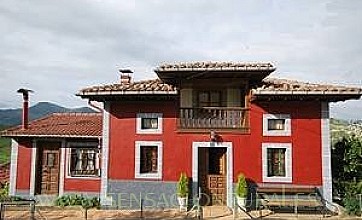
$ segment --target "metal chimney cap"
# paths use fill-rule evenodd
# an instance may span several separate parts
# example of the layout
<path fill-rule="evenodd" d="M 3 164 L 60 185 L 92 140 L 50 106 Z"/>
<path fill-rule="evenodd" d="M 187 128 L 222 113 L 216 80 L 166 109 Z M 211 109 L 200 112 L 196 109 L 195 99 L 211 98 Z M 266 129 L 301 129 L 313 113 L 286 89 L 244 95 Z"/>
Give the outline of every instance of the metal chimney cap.
<path fill-rule="evenodd" d="M 26 93 L 30 93 L 28 92 L 33 93 L 34 91 L 33 90 L 22 88 L 21 88 L 16 91 L 19 93 L 24 93 L 22 94 Z"/>
<path fill-rule="evenodd" d="M 119 72 L 124 73 L 132 73 L 134 72 L 130 69 L 119 69 Z"/>

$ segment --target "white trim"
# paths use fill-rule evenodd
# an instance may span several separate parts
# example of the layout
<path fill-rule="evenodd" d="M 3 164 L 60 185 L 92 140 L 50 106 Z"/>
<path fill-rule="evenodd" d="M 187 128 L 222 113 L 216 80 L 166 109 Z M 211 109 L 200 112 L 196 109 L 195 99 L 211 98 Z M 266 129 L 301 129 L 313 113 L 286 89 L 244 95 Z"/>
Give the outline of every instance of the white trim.
<path fill-rule="evenodd" d="M 151 94 L 149 95 L 156 94 L 168 94 L 175 95 L 179 93 L 176 91 L 127 91 L 121 90 L 123 91 L 104 91 L 86 92 L 78 93 L 77 95 L 81 96 L 85 96 L 102 95 L 138 95 L 138 94 L 142 95 L 146 95 Z"/>
<path fill-rule="evenodd" d="M 323 191 L 323 195 L 324 199 L 328 201 L 327 208 L 331 209 L 332 207 L 329 205 L 332 204 L 332 181 L 331 158 L 331 151 L 330 134 L 329 107 L 329 103 L 327 102 L 322 102 L 321 105 L 321 134 L 322 150 L 321 148 L 322 154 L 322 177 Z"/>
<path fill-rule="evenodd" d="M 35 135 L 27 134 L 8 134 L 3 136 L 4 137 L 30 137 L 47 138 L 101 138 L 101 136 L 96 136 L 78 135 L 41 135 L 33 134 Z"/>
<path fill-rule="evenodd" d="M 192 177 L 194 181 L 193 182 L 193 190 L 194 192 L 198 192 L 198 148 L 203 147 L 207 148 L 216 147 L 225 147 L 227 150 L 227 186 L 226 184 L 227 192 L 227 206 L 232 208 L 233 204 L 233 153 L 232 142 L 193 142 L 192 147 Z"/>
<path fill-rule="evenodd" d="M 101 181 L 100 198 L 100 202 L 102 206 L 111 206 L 112 204 L 112 197 L 108 197 L 107 195 L 108 187 L 108 177 L 109 155 L 109 147 L 110 125 L 110 102 L 104 102 L 103 118 L 102 139 L 102 145 L 101 172 Z"/>
<path fill-rule="evenodd" d="M 291 118 L 290 114 L 263 114 L 263 136 L 290 136 L 291 134 Z M 270 119 L 284 119 L 285 121 L 285 125 L 284 130 L 268 130 L 268 120 L 272 120 Z"/>
<path fill-rule="evenodd" d="M 262 172 L 263 182 L 270 182 L 287 183 L 291 183 L 292 181 L 292 144 L 290 143 L 262 143 Z M 269 148 L 285 148 L 286 150 L 285 160 L 286 172 L 286 176 L 284 177 L 268 177 L 267 172 L 268 174 L 268 170 L 267 149 L 271 149 Z"/>
<path fill-rule="evenodd" d="M 139 134 L 162 134 L 162 127 L 163 119 L 162 121 L 163 114 L 161 113 L 137 113 L 136 118 L 136 133 Z M 158 122 L 157 125 L 159 126 L 155 129 L 142 129 L 142 119 L 144 118 L 157 118 Z"/>
<path fill-rule="evenodd" d="M 34 139 L 32 145 L 31 163 L 30 183 L 30 193 L 29 191 L 30 196 L 34 196 L 35 194 L 35 193 L 36 169 L 37 148 L 37 140 Z"/>
<path fill-rule="evenodd" d="M 16 140 L 12 139 L 11 144 L 11 157 L 10 162 L 11 160 L 10 169 L 10 175 L 9 179 L 10 183 L 9 188 L 9 195 L 11 196 L 15 196 L 16 192 L 17 173 L 18 154 L 18 150 L 19 146 L 18 142 Z"/>
<path fill-rule="evenodd" d="M 254 89 L 252 92 L 253 95 L 332 95 L 336 96 L 341 95 L 361 95 L 361 92 L 357 90 L 355 91 L 337 91 L 339 92 L 331 91 L 315 91 L 313 90 L 309 91 L 303 90 L 305 91 L 297 91 L 299 90 L 291 91 L 276 91 L 270 90 Z"/>
<path fill-rule="evenodd" d="M 163 153 L 163 149 L 162 142 L 160 141 L 135 141 L 135 178 L 148 179 L 162 179 L 162 171 Z M 157 165 L 158 165 L 157 169 L 157 173 L 140 173 L 140 168 L 141 150 L 141 146 L 157 146 Z"/>
<path fill-rule="evenodd" d="M 65 163 L 66 145 L 66 141 L 64 140 L 61 141 L 60 156 L 60 167 L 59 182 L 58 195 L 61 196 L 64 194 L 64 185 L 65 167 Z"/>
<path fill-rule="evenodd" d="M 83 149 L 95 149 L 99 150 L 99 154 L 100 152 L 99 143 L 93 142 L 68 142 L 67 147 L 65 152 L 66 156 L 65 165 L 66 163 L 66 171 L 65 175 L 66 179 L 93 179 L 97 180 L 101 178 L 101 176 L 71 176 L 70 173 L 70 158 L 71 150 L 78 147 L 78 148 Z"/>

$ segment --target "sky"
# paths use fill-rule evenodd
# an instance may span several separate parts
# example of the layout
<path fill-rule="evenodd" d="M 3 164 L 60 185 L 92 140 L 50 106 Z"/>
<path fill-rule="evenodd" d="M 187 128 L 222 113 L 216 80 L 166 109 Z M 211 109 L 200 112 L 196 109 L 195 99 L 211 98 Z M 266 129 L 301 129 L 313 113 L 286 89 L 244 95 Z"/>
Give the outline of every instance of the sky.
<path fill-rule="evenodd" d="M 293 1 L 281 0 L 222 0 L 176 0 L 170 1 L 136 0 L 89 0 L 85 1 L 65 0 L 54 1 L 44 0 L 0 0 L 0 108 L 20 108 L 22 98 L 15 90 L 24 87 L 36 91 L 31 96 L 31 104 L 43 101 L 49 101 L 68 107 L 86 106 L 88 102 L 74 95 L 79 89 L 90 86 L 115 83 L 119 81 L 118 68 L 130 68 L 134 70 L 133 80 L 156 78 L 154 68 L 163 62 L 198 61 L 268 61 L 276 65 L 277 70 L 270 76 L 317 83 L 327 83 L 358 87 L 362 87 L 362 0 L 319 0 L 297 0 Z M 350 119 L 362 118 L 362 100 L 342 102 L 331 105 L 331 117 Z"/>

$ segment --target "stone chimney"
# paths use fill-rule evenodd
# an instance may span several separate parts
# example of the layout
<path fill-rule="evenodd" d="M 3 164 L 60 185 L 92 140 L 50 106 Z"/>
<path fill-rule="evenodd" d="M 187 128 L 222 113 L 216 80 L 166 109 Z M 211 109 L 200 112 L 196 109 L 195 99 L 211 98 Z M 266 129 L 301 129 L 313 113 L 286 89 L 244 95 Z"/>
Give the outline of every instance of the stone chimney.
<path fill-rule="evenodd" d="M 122 84 L 126 84 L 131 83 L 131 79 L 132 79 L 131 75 L 133 72 L 132 70 L 128 69 L 119 69 L 119 71 L 121 74 L 120 79 L 120 83 Z"/>
<path fill-rule="evenodd" d="M 16 91 L 19 93 L 22 93 L 23 97 L 23 102 L 22 119 L 22 129 L 28 129 L 29 115 L 29 93 L 34 91 L 31 90 L 22 88 Z"/>

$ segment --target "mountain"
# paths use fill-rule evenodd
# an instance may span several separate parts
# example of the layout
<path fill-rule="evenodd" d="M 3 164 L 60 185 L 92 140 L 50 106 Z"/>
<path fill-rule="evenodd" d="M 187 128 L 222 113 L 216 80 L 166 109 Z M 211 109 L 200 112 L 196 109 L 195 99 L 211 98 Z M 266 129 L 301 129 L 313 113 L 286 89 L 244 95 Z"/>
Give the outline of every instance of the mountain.
<path fill-rule="evenodd" d="M 35 105 L 30 107 L 29 110 L 29 116 L 30 120 L 38 119 L 39 118 L 52 113 L 63 112 L 84 112 L 88 113 L 95 112 L 94 110 L 88 107 L 74 108 L 67 108 L 48 102 L 40 102 Z M 11 126 L 21 124 L 22 118 L 22 109 L 20 108 L 18 109 L 0 109 L 0 125 L 9 126 Z"/>

